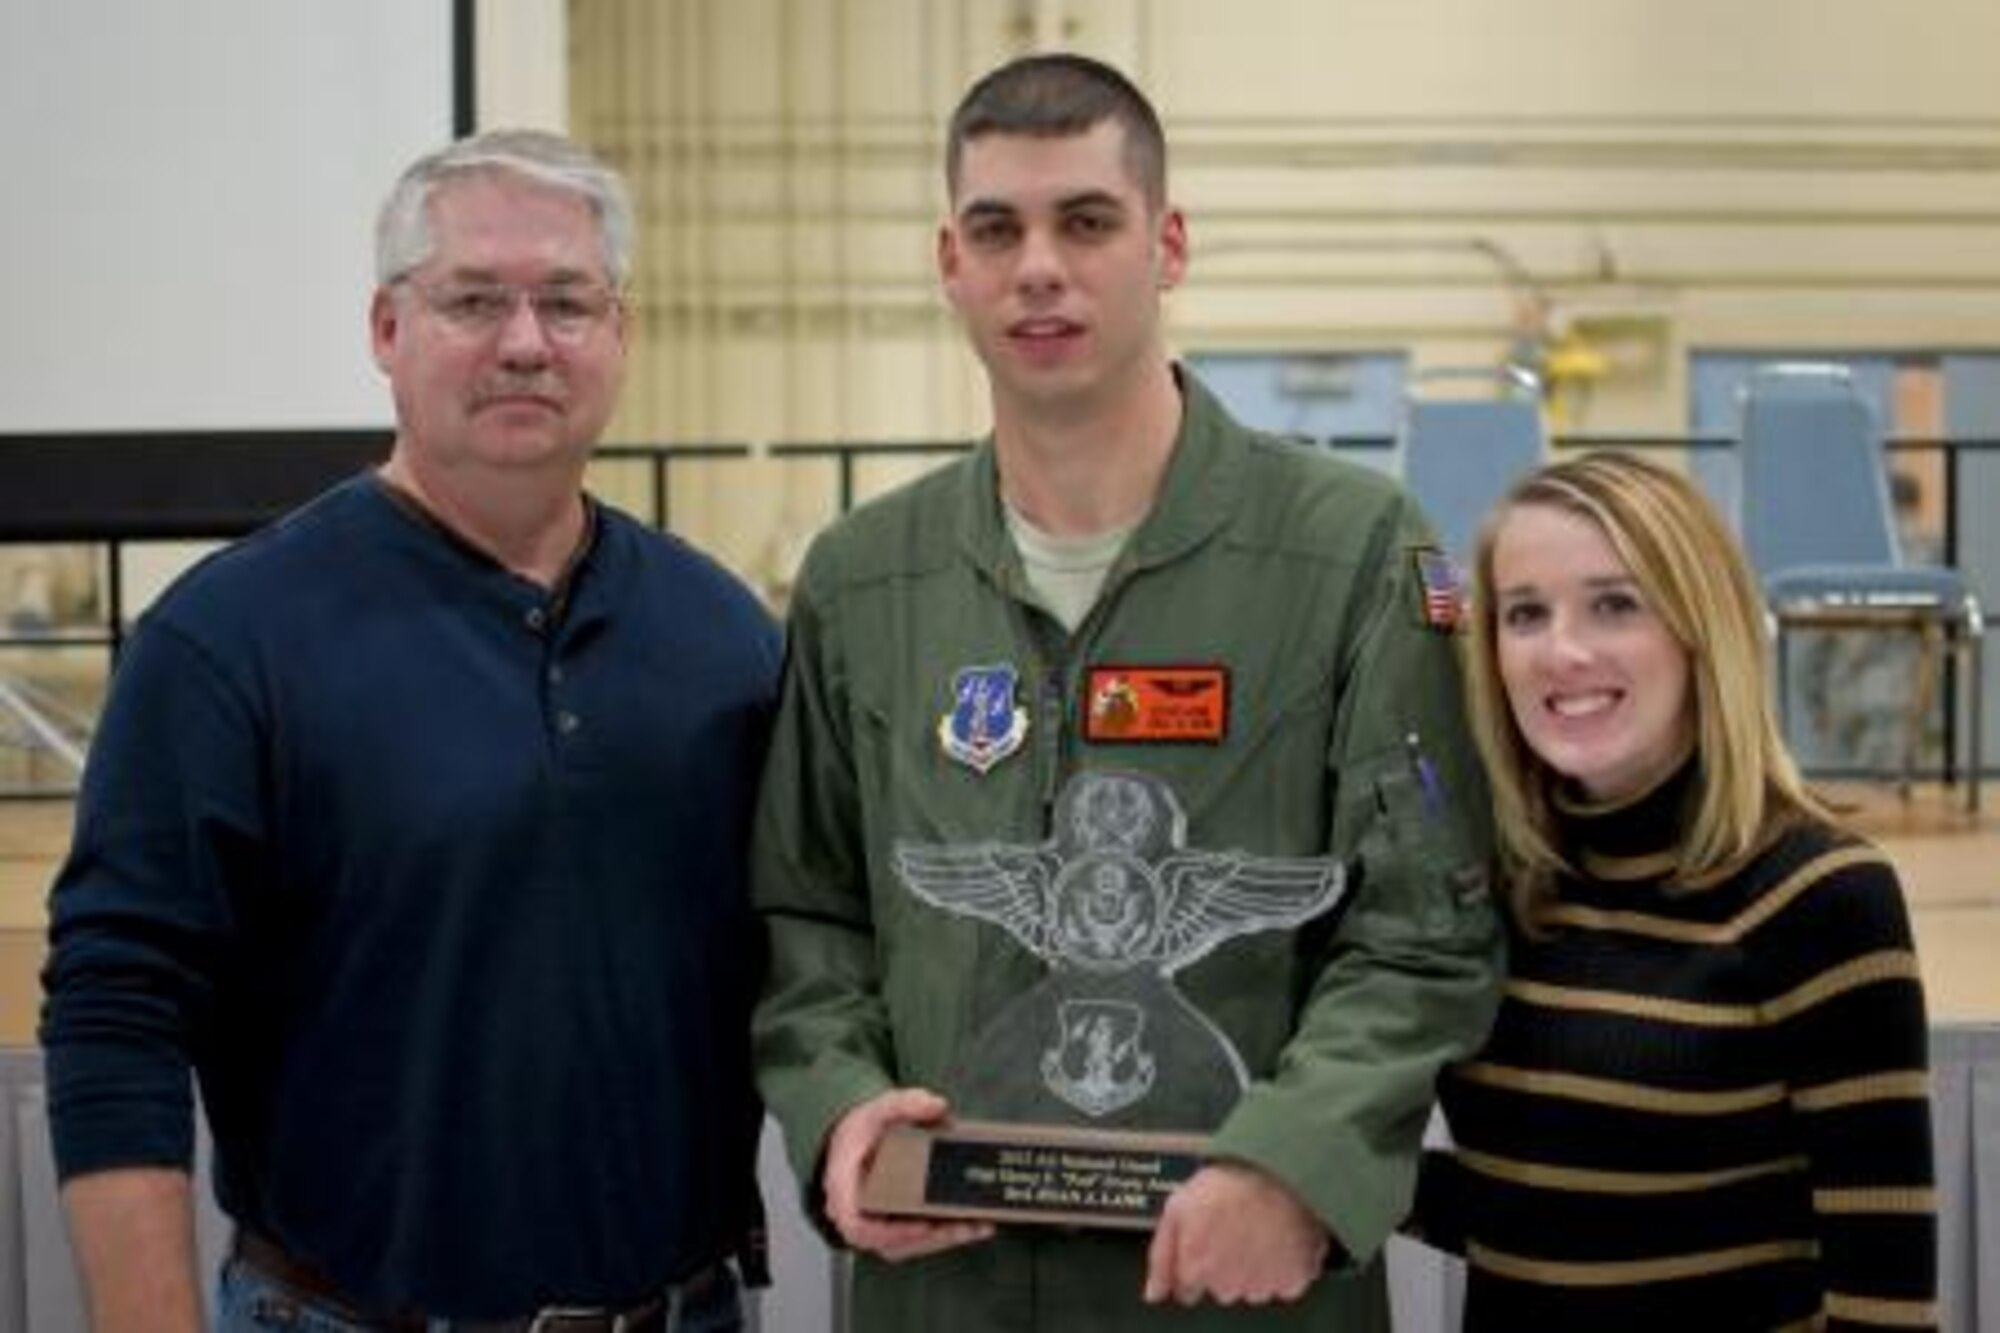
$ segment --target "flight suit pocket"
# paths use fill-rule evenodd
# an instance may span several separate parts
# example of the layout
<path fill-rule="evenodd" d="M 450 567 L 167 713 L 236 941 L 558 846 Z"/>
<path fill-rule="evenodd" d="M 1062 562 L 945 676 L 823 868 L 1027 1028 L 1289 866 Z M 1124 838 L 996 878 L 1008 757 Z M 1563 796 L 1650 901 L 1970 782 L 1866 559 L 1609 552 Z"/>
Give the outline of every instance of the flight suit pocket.
<path fill-rule="evenodd" d="M 1467 831 L 1472 822 L 1455 803 L 1460 798 L 1446 786 L 1429 756 L 1414 743 L 1370 758 L 1344 783 L 1346 818 L 1359 825 L 1358 850 L 1365 898 L 1356 907 L 1363 915 L 1383 917 L 1376 925 L 1394 934 L 1412 930 L 1425 935 L 1457 931 L 1465 914 L 1491 911 L 1487 867 Z"/>

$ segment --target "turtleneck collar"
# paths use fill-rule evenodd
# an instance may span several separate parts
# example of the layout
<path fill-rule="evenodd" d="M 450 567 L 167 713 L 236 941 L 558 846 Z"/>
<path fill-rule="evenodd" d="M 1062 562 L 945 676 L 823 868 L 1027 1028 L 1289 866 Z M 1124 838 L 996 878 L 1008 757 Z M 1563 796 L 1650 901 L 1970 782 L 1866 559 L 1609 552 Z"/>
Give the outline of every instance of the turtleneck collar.
<path fill-rule="evenodd" d="M 1597 880 L 1628 883 L 1661 881 L 1670 875 L 1678 862 L 1678 850 L 1701 766 L 1692 754 L 1670 774 L 1648 790 L 1620 801 L 1594 803 L 1572 788 L 1557 792 L 1555 804 L 1559 841 L 1580 871 Z"/>

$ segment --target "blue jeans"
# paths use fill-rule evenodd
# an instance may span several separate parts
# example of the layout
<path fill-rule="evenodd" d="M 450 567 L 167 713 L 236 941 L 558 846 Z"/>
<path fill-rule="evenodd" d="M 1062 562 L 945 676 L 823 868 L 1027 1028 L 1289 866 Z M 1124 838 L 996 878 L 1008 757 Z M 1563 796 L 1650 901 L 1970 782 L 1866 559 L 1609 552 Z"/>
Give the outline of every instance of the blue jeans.
<path fill-rule="evenodd" d="M 370 1333 L 367 1328 L 300 1297 L 236 1260 L 224 1264 L 219 1278 L 212 1327 L 214 1333 Z M 744 1326 L 741 1294 L 732 1270 L 725 1268 L 727 1280 L 708 1285 L 694 1299 L 682 1300 L 672 1312 L 667 1325 L 668 1333 L 740 1333 Z M 452 1320 L 433 1320 L 431 1333 L 451 1333 Z"/>

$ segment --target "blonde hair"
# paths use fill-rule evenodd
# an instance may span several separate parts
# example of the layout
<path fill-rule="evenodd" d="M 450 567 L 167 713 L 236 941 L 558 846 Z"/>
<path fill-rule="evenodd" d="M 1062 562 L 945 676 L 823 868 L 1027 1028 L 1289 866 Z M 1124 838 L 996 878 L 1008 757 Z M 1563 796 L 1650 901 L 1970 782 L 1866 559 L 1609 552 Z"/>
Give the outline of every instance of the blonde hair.
<path fill-rule="evenodd" d="M 1768 636 L 1762 594 L 1737 543 L 1707 499 L 1683 477 L 1635 456 L 1602 451 L 1546 465 L 1517 484 L 1489 515 L 1479 534 L 1471 577 L 1472 612 L 1465 677 L 1474 736 L 1491 779 L 1500 855 L 1511 901 L 1522 927 L 1534 931 L 1550 902 L 1556 876 L 1574 871 L 1557 839 L 1555 795 L 1565 779 L 1530 750 L 1514 721 L 1499 669 L 1493 558 L 1497 535 L 1511 512 L 1522 507 L 1544 506 L 1580 516 L 1602 531 L 1649 606 L 1688 655 L 1694 724 L 1693 759 L 1699 772 L 1670 881 L 1689 891 L 1714 883 L 1763 844 L 1779 823 L 1804 813 L 1825 819 L 1828 813 L 1806 789 L 1777 726 L 1767 682 Z"/>

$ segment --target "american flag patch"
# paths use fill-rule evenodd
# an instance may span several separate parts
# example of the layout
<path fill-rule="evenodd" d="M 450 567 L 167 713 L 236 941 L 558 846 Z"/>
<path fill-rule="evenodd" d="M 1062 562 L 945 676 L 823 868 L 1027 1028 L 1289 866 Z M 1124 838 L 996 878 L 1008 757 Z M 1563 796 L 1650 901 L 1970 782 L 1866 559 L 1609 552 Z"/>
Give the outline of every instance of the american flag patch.
<path fill-rule="evenodd" d="M 1421 600 L 1420 610 L 1421 624 L 1445 632 L 1455 632 L 1463 623 L 1466 605 L 1464 582 L 1457 566 L 1445 553 L 1435 547 L 1415 547 L 1411 552 L 1415 567 Z"/>

